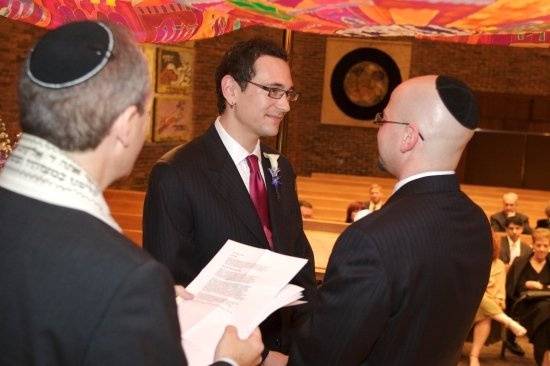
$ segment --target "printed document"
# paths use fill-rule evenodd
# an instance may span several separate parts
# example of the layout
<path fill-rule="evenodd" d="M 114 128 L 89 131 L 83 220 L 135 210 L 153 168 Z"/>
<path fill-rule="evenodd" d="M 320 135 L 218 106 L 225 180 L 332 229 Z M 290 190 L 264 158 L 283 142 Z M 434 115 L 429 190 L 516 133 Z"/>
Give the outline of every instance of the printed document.
<path fill-rule="evenodd" d="M 257 326 L 273 312 L 282 307 L 301 303 L 303 288 L 289 283 L 306 263 L 306 259 L 289 256 L 228 240 L 220 250 L 185 290 L 195 295 L 193 300 L 184 300 L 177 298 L 178 314 L 182 336 L 182 343 L 190 366 L 205 366 L 213 362 L 215 348 L 227 325 L 236 325 L 240 338 L 247 338 Z"/>

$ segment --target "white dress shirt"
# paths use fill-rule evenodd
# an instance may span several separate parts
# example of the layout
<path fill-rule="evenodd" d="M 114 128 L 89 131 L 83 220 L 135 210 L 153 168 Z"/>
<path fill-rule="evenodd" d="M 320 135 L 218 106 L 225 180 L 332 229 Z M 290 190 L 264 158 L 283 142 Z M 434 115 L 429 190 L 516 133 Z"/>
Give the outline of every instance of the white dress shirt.
<path fill-rule="evenodd" d="M 396 184 L 393 191 L 395 192 L 407 183 L 412 181 L 418 179 L 429 176 L 447 175 L 451 175 L 456 173 L 453 171 L 428 171 L 422 173 L 416 174 L 403 179 L 396 183 Z"/>
<path fill-rule="evenodd" d="M 515 258 L 520 256 L 521 252 L 521 250 L 520 239 L 517 239 L 514 243 L 509 236 L 507 236 L 508 244 L 509 244 L 510 258 L 510 265 L 514 260 Z"/>
<path fill-rule="evenodd" d="M 250 188 L 249 184 L 250 172 L 246 159 L 250 155 L 257 155 L 261 174 L 265 186 L 265 180 L 260 147 L 260 141 L 258 140 L 252 152 L 249 152 L 241 145 L 225 130 L 220 122 L 218 117 L 215 122 L 214 125 L 222 142 L 238 170 L 248 192 L 250 193 Z"/>

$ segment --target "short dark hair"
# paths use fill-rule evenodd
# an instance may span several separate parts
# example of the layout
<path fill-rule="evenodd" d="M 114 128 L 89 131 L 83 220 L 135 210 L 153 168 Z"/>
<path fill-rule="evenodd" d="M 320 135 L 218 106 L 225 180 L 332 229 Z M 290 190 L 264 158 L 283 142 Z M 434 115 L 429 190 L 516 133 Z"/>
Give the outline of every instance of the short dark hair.
<path fill-rule="evenodd" d="M 519 226 L 523 226 L 523 219 L 516 215 L 508 217 L 505 220 L 505 225 L 506 229 L 510 224 L 518 225 Z"/>
<path fill-rule="evenodd" d="M 226 75 L 232 76 L 239 84 L 243 91 L 247 86 L 247 82 L 253 78 L 255 74 L 254 65 L 257 59 L 262 56 L 272 56 L 288 62 L 288 56 L 285 50 L 280 47 L 273 41 L 261 38 L 254 38 L 249 40 L 237 43 L 230 48 L 225 54 L 217 68 L 215 77 L 216 87 L 218 112 L 221 114 L 225 111 L 226 106 L 226 102 L 221 89 L 221 80 Z"/>
<path fill-rule="evenodd" d="M 300 207 L 304 207 L 313 208 L 313 205 L 309 202 L 305 200 L 299 200 L 299 205 Z"/>

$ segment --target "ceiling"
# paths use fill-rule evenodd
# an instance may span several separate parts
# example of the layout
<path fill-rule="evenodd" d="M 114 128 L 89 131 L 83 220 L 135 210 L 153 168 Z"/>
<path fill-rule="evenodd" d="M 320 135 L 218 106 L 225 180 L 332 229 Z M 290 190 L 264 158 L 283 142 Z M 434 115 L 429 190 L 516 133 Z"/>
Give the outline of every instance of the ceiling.
<path fill-rule="evenodd" d="M 249 26 L 258 25 L 329 35 L 344 35 L 356 37 L 406 36 L 462 43 L 550 47 L 550 0 L 367 0 L 349 1 L 327 0 L 179 0 L 16 0 L 0 0 L 0 15 L 46 28 L 54 28 L 65 23 L 82 19 L 105 20 L 123 24 L 133 31 L 139 41 L 144 42 L 172 44 L 186 41 L 213 37 Z"/>

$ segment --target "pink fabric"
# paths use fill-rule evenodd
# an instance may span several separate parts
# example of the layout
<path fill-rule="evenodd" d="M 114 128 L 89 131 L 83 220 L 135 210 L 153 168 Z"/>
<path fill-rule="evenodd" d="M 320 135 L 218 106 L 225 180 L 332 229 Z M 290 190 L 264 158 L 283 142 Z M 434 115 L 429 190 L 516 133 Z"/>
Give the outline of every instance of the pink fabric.
<path fill-rule="evenodd" d="M 250 189 L 250 195 L 255 207 L 261 222 L 263 230 L 268 241 L 270 248 L 273 249 L 272 236 L 269 215 L 267 192 L 259 169 L 258 158 L 256 155 L 250 155 L 246 158 L 250 171 L 249 185 Z"/>

